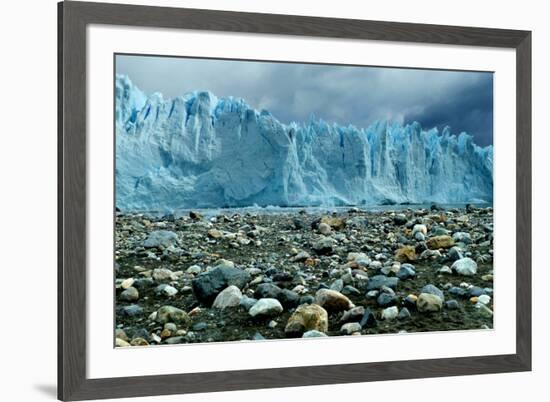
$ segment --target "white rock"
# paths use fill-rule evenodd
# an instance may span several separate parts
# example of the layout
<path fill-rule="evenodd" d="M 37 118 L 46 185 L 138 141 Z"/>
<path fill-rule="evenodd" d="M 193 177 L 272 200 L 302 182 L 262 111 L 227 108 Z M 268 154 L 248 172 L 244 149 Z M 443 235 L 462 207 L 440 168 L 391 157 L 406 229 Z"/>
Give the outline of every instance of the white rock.
<path fill-rule="evenodd" d="M 485 304 L 483 305 L 488 305 L 490 303 L 491 299 L 491 297 L 487 295 L 483 294 L 478 297 L 478 303 Z"/>
<path fill-rule="evenodd" d="M 239 288 L 233 285 L 226 287 L 222 292 L 220 292 L 217 296 L 214 301 L 212 307 L 222 309 L 229 307 L 234 307 L 239 305 L 242 298 L 242 294 Z"/>
<path fill-rule="evenodd" d="M 356 322 L 350 322 L 352 323 L 347 323 L 342 326 L 340 330 L 340 333 L 346 335 L 350 335 L 356 332 L 360 332 L 362 328 L 360 324 Z"/>
<path fill-rule="evenodd" d="M 281 304 L 278 300 L 270 298 L 264 298 L 255 303 L 249 311 L 249 313 L 252 317 L 261 316 L 271 317 L 279 314 L 284 310 Z"/>
<path fill-rule="evenodd" d="M 427 229 L 426 225 L 421 224 L 417 224 L 413 226 L 412 234 L 413 236 L 418 232 L 422 233 L 423 235 L 427 235 Z"/>
<path fill-rule="evenodd" d="M 473 260 L 471 258 L 465 257 L 454 262 L 451 268 L 452 270 L 461 275 L 468 276 L 474 276 L 477 272 L 477 263 Z"/>
<path fill-rule="evenodd" d="M 382 319 L 387 320 L 391 320 L 395 319 L 398 315 L 399 312 L 397 306 L 393 306 L 387 308 L 382 311 Z"/>

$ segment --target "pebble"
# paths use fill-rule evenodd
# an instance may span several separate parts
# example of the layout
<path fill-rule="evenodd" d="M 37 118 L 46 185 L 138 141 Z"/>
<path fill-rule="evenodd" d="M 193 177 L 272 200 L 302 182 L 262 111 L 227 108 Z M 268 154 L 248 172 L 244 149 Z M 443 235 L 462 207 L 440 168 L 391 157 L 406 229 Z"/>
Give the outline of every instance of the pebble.
<path fill-rule="evenodd" d="M 344 335 L 350 335 L 357 332 L 360 332 L 362 328 L 360 324 L 356 322 L 350 322 L 352 323 L 347 323 L 341 326 L 340 333 Z"/>
<path fill-rule="evenodd" d="M 324 332 L 328 332 L 328 314 L 326 310 L 317 304 L 301 304 L 290 317 L 285 327 L 285 334 L 289 337 L 297 337 L 305 332 L 313 330 Z"/>
<path fill-rule="evenodd" d="M 377 326 L 377 321 L 375 315 L 371 309 L 367 308 L 363 316 L 360 321 L 360 324 L 362 328 L 372 328 Z"/>
<path fill-rule="evenodd" d="M 405 280 L 414 277 L 416 273 L 413 265 L 405 263 L 400 266 L 398 272 L 397 270 L 396 276 L 401 280 Z"/>
<path fill-rule="evenodd" d="M 170 297 L 174 296 L 178 293 L 177 289 L 170 285 L 165 284 L 161 284 L 155 289 L 155 293 L 161 295 L 159 294 Z"/>
<path fill-rule="evenodd" d="M 407 319 L 411 317 L 411 314 L 407 307 L 403 307 L 399 312 L 398 316 L 396 317 L 400 320 L 404 320 Z"/>
<path fill-rule="evenodd" d="M 477 263 L 469 257 L 466 257 L 455 261 L 451 266 L 452 270 L 458 274 L 466 276 L 474 276 L 477 272 Z"/>
<path fill-rule="evenodd" d="M 158 309 L 155 320 L 160 323 L 164 324 L 168 322 L 172 322 L 176 324 L 188 324 L 190 321 L 188 314 L 184 311 L 178 308 L 171 306 L 163 306 Z"/>
<path fill-rule="evenodd" d="M 171 231 L 164 230 L 155 231 L 151 232 L 147 238 L 143 243 L 143 246 L 147 248 L 155 248 L 162 247 L 166 248 L 176 244 L 178 240 L 177 234 Z"/>
<path fill-rule="evenodd" d="M 396 319 L 399 313 L 397 306 L 393 306 L 387 308 L 382 311 L 382 315 L 381 315 L 383 320 L 391 320 Z"/>
<path fill-rule="evenodd" d="M 143 308 L 138 305 L 134 304 L 127 306 L 123 306 L 121 309 L 121 314 L 125 316 L 132 317 L 134 317 L 143 314 Z"/>
<path fill-rule="evenodd" d="M 459 308 L 459 304 L 456 300 L 452 299 L 445 302 L 445 307 L 449 310 L 455 310 Z"/>
<path fill-rule="evenodd" d="M 330 234 L 332 231 L 331 227 L 328 224 L 324 223 L 320 223 L 318 227 L 318 230 L 320 234 L 326 235 Z"/>
<path fill-rule="evenodd" d="M 134 287 L 129 287 L 119 294 L 119 298 L 120 300 L 129 302 L 133 302 L 138 300 L 139 298 L 139 294 L 138 290 Z"/>
<path fill-rule="evenodd" d="M 116 338 L 115 341 L 115 346 L 118 347 L 127 347 L 131 346 L 131 344 L 124 340 L 119 338 Z"/>
<path fill-rule="evenodd" d="M 397 304 L 397 297 L 394 295 L 386 293 L 382 293 L 378 296 L 377 300 L 377 304 L 381 307 L 388 307 Z"/>
<path fill-rule="evenodd" d="M 239 306 L 241 302 L 242 296 L 240 289 L 236 286 L 230 285 L 218 294 L 215 299 L 212 305 L 213 308 L 223 309 L 231 307 Z"/>
<path fill-rule="evenodd" d="M 264 298 L 259 300 L 252 307 L 248 312 L 252 317 L 271 317 L 276 316 L 283 312 L 283 308 L 281 304 L 277 299 L 269 298 Z"/>
<path fill-rule="evenodd" d="M 429 238 L 426 242 L 427 247 L 430 249 L 435 250 L 443 248 L 449 248 L 453 246 L 454 244 L 453 238 L 447 235 L 439 235 L 441 236 L 436 236 Z"/>
<path fill-rule="evenodd" d="M 315 303 L 324 308 L 330 312 L 334 312 L 348 310 L 354 307 L 353 302 L 344 295 L 336 291 L 328 289 L 321 289 L 316 292 L 315 299 Z"/>
<path fill-rule="evenodd" d="M 383 285 L 390 288 L 395 289 L 400 279 L 392 277 L 388 277 L 384 275 L 377 275 L 370 278 L 367 285 L 367 290 L 379 290 Z"/>
<path fill-rule="evenodd" d="M 443 302 L 445 301 L 445 297 L 443 292 L 433 284 L 427 284 L 429 285 L 425 285 L 421 290 L 420 293 L 426 293 L 435 295 L 439 297 L 442 301 Z"/>
<path fill-rule="evenodd" d="M 441 310 L 443 301 L 439 296 L 429 293 L 421 293 L 418 297 L 416 305 L 419 312 L 425 313 L 432 312 L 437 312 Z"/>

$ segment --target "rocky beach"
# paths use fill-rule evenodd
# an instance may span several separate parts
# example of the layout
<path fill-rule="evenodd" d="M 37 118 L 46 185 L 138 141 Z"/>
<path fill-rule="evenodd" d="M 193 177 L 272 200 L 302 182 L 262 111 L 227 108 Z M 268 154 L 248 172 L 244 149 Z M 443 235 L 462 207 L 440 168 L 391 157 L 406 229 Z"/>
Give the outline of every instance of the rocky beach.
<path fill-rule="evenodd" d="M 115 343 L 117 347 L 335 336 L 458 330 L 492 329 L 493 322 L 493 209 L 485 206 L 446 207 L 435 205 L 388 207 L 377 210 L 354 208 L 324 209 L 280 209 L 273 211 L 260 208 L 247 210 L 188 211 L 184 214 L 159 216 L 154 214 L 116 212 L 115 237 Z"/>

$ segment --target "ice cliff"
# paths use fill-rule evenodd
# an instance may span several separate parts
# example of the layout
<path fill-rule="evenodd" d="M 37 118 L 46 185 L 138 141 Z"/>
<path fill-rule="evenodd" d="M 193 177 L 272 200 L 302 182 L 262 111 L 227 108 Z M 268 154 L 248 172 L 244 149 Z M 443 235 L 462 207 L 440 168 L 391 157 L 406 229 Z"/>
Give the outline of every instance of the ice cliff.
<path fill-rule="evenodd" d="M 116 154 L 116 205 L 122 210 L 165 210 L 208 207 L 237 207 L 254 205 L 303 206 L 368 205 L 405 202 L 418 203 L 429 202 L 452 203 L 493 200 L 493 146 L 482 148 L 474 144 L 471 136 L 465 133 L 454 136 L 446 129 L 439 133 L 437 129 L 425 130 L 417 123 L 403 125 L 387 122 L 379 122 L 363 129 L 326 123 L 322 120 L 284 125 L 267 111 L 255 111 L 244 100 L 232 97 L 218 98 L 209 92 L 195 92 L 171 99 L 164 99 L 160 93 L 147 96 L 135 86 L 127 76 L 117 75 L 115 86 Z"/>

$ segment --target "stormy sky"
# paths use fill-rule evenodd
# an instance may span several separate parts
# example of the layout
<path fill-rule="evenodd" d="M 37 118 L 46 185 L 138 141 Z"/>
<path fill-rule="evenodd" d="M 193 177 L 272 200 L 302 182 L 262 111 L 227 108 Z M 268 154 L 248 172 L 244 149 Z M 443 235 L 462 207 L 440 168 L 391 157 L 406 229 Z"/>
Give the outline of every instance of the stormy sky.
<path fill-rule="evenodd" d="M 186 58 L 117 55 L 116 60 L 116 73 L 127 74 L 134 83 L 147 94 L 161 92 L 166 99 L 197 90 L 209 90 L 219 97 L 226 96 L 242 97 L 254 108 L 268 110 L 283 123 L 308 121 L 312 115 L 330 123 L 335 122 L 341 125 L 353 124 L 358 127 L 366 127 L 374 121 L 385 119 L 406 123 L 417 121 L 425 128 L 450 126 L 453 134 L 465 131 L 474 136 L 474 141 L 481 146 L 493 144 L 493 74 L 488 72 L 467 72 L 367 67 L 198 59 Z"/>

